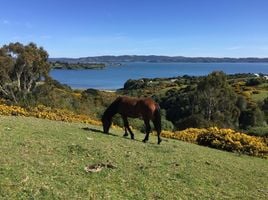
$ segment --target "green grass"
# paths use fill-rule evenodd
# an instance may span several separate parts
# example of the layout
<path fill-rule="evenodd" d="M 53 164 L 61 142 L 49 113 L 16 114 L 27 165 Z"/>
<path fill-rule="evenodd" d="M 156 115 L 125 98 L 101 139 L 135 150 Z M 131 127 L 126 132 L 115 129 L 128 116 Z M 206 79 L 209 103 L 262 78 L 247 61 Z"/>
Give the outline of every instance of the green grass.
<path fill-rule="evenodd" d="M 151 136 L 148 144 L 141 143 L 144 135 L 139 133 L 134 134 L 138 138 L 134 141 L 122 137 L 123 130 L 112 130 L 112 135 L 101 134 L 100 127 L 69 123 L 21 117 L 6 117 L 0 116 L 0 199 L 139 199 L 264 199 L 268 199 L 268 160 L 225 152 L 175 140 L 164 140 L 161 145 L 156 145 L 156 136 Z M 86 173 L 84 167 L 90 164 L 103 163 L 108 161 L 116 165 L 117 169 L 104 169 L 98 173 Z"/>
<path fill-rule="evenodd" d="M 252 94 L 252 98 L 255 102 L 262 101 L 266 98 L 268 97 L 268 91 L 266 90 L 258 90 L 259 93 L 257 94 Z"/>

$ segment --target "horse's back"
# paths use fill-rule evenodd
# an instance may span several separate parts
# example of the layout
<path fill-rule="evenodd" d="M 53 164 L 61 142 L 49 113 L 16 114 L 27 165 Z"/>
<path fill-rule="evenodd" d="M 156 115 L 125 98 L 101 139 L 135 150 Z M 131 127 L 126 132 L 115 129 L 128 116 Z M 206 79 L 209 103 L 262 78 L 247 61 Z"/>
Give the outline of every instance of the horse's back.
<path fill-rule="evenodd" d="M 140 103 L 142 108 L 141 107 L 141 111 L 142 111 L 144 116 L 146 116 L 151 119 L 153 119 L 155 111 L 158 110 L 159 106 L 152 98 L 148 97 L 149 98 L 144 98 L 140 99 Z"/>
<path fill-rule="evenodd" d="M 119 108 L 119 113 L 130 117 L 144 117 L 152 119 L 154 115 L 155 110 L 159 108 L 158 104 L 151 98 L 147 97 L 148 98 L 136 98 L 124 96 L 120 97 L 118 97 L 116 101 L 118 101 L 120 105 Z"/>
<path fill-rule="evenodd" d="M 123 105 L 134 106 L 141 105 L 145 107 L 150 108 L 153 110 L 157 108 L 155 107 L 158 107 L 158 105 L 153 99 L 149 97 L 139 98 L 125 96 L 121 96 L 116 99 L 116 101 L 118 101 Z"/>

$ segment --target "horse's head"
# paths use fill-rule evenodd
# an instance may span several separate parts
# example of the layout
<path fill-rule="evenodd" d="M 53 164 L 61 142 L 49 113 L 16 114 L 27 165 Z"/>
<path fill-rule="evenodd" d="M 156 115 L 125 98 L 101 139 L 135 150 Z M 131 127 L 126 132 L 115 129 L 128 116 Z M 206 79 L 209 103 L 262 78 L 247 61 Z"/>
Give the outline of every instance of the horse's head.
<path fill-rule="evenodd" d="M 103 131 L 104 133 L 108 133 L 109 131 L 109 129 L 112 123 L 112 120 L 108 118 L 105 118 L 104 116 L 102 117 Z"/>
<path fill-rule="evenodd" d="M 116 114 L 118 109 L 118 105 L 120 98 L 117 98 L 104 112 L 102 117 L 103 131 L 104 133 L 108 133 L 109 131 L 109 129 L 112 123 L 112 117 Z"/>

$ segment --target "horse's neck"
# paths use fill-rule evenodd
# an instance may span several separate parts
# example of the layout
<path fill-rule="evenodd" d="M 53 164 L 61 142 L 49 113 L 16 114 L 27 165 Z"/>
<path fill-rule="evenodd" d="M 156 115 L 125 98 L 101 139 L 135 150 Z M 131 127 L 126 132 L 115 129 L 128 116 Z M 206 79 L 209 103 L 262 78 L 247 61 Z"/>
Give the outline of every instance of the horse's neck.
<path fill-rule="evenodd" d="M 106 113 L 109 118 L 112 118 L 118 111 L 118 110 L 117 106 L 110 106 L 109 108 L 108 106 L 107 112 L 108 113 Z"/>
<path fill-rule="evenodd" d="M 112 110 L 114 111 L 109 112 L 108 116 L 109 114 L 109 118 L 111 118 L 118 112 L 116 111 Z"/>

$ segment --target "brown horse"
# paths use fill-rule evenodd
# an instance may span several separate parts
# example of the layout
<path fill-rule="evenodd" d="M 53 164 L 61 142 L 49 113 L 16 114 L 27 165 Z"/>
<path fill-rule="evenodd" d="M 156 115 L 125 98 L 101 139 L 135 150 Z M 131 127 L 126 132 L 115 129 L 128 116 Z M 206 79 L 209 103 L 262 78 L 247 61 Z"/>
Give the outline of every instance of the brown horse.
<path fill-rule="evenodd" d="M 128 132 L 130 133 L 131 137 L 131 139 L 134 139 L 134 135 L 132 131 L 129 126 L 128 119 L 128 117 L 134 118 L 138 118 L 141 117 L 144 121 L 146 128 L 146 135 L 143 141 L 143 142 L 147 142 L 149 138 L 149 134 L 151 130 L 150 123 L 151 119 L 157 132 L 158 138 L 158 144 L 160 144 L 161 140 L 160 136 L 161 130 L 161 120 L 160 109 L 159 105 L 150 98 L 132 98 L 124 96 L 122 97 L 118 97 L 105 111 L 102 117 L 102 119 L 103 129 L 104 133 L 108 133 L 112 122 L 112 118 L 115 114 L 119 113 L 122 117 L 124 124 L 125 129 L 125 133 L 124 136 L 128 136 Z"/>

